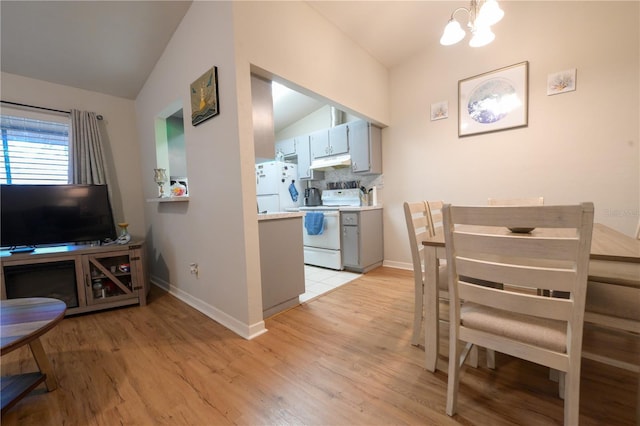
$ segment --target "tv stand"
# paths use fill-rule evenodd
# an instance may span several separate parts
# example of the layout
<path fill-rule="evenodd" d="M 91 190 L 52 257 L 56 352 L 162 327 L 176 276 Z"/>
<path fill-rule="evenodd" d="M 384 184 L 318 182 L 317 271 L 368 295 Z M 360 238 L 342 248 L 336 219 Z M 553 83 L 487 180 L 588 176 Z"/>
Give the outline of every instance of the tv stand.
<path fill-rule="evenodd" d="M 31 251 L 0 251 L 1 300 L 22 297 L 49 297 L 63 300 L 67 306 L 66 315 L 70 315 L 135 304 L 146 305 L 146 297 L 149 289 L 143 240 L 133 240 L 124 245 L 66 245 L 51 247 L 30 247 Z"/>
<path fill-rule="evenodd" d="M 35 251 L 36 247 L 34 246 L 26 246 L 22 247 L 14 247 L 9 250 L 9 251 L 11 254 L 16 253 L 29 253 Z"/>

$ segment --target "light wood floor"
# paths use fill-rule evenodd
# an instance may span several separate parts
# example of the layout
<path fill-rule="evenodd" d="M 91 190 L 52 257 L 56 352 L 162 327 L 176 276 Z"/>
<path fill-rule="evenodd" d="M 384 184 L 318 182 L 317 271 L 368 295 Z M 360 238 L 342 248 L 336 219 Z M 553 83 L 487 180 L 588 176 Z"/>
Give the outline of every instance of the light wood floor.
<path fill-rule="evenodd" d="M 557 384 L 548 380 L 548 369 L 500 354 L 496 356 L 497 370 L 465 368 L 461 380 L 458 414 L 452 418 L 445 415 L 446 372 L 430 373 L 423 368 L 423 351 L 410 345 L 412 317 L 413 284 L 411 272 L 381 267 L 326 295 L 267 320 L 268 333 L 248 342 L 166 293 L 154 288 L 147 307 L 132 307 L 66 318 L 42 340 L 57 373 L 59 388 L 49 394 L 39 388 L 2 416 L 2 425 L 225 425 L 229 424 L 252 425 L 382 425 L 397 424 L 430 425 L 450 424 L 479 425 L 561 425 L 564 405 L 558 397 Z M 580 412 L 582 425 L 634 425 L 639 378 L 625 371 L 584 359 L 582 371 Z M 36 369 L 27 348 L 2 357 L 2 375 Z M 640 348 L 637 337 L 621 343 L 603 342 L 608 346 L 617 345 L 617 350 L 638 355 Z M 446 324 L 442 324 L 442 353 L 446 354 Z"/>

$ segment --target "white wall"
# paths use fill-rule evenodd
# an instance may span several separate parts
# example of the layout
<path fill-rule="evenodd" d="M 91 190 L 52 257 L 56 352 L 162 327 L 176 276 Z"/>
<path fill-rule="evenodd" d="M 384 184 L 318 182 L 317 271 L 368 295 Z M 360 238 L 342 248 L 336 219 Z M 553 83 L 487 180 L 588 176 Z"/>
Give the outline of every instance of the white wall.
<path fill-rule="evenodd" d="M 384 123 L 389 119 L 387 83 L 388 79 L 387 70 L 320 15 L 303 2 L 233 2 L 234 26 L 234 35 L 236 50 L 236 74 L 238 105 L 238 121 L 242 176 L 242 204 L 246 207 L 243 212 L 247 261 L 248 295 L 249 312 L 261 315 L 262 311 L 258 244 L 258 232 L 255 206 L 255 178 L 250 76 L 251 70 L 265 77 L 279 76 L 295 86 L 304 87 L 321 97 L 333 100 L 337 106 L 346 111 L 361 111 L 363 115 L 375 121 Z"/>
<path fill-rule="evenodd" d="M 389 265 L 411 265 L 401 202 L 407 200 L 435 199 L 464 204 L 485 204 L 488 197 L 544 196 L 546 204 L 593 201 L 596 207 L 595 220 L 631 235 L 639 220 L 640 167 L 639 132 L 640 125 L 639 2 L 501 2 L 506 17 L 495 26 L 496 40 L 486 47 L 472 49 L 465 42 L 449 47 L 434 46 L 390 71 L 392 125 L 383 131 L 383 150 L 385 181 L 385 262 Z M 529 126 L 524 128 L 462 138 L 457 138 L 457 84 L 459 80 L 523 61 L 529 61 Z M 577 91 L 551 96 L 546 95 L 547 74 L 577 67 Z M 449 119 L 429 121 L 430 103 L 449 101 Z"/>
<path fill-rule="evenodd" d="M 2 72 L 1 77 L 2 100 L 62 110 L 76 109 L 95 112 L 103 116 L 104 120 L 100 122 L 104 135 L 105 154 L 111 165 L 110 172 L 113 209 L 115 222 L 129 222 L 129 231 L 133 236 L 144 237 L 146 229 L 142 206 L 143 200 L 141 185 L 140 154 L 137 145 L 136 119 L 133 101 L 103 94 Z"/>
<path fill-rule="evenodd" d="M 293 89 L 304 88 L 303 93 L 308 95 L 313 94 L 319 99 L 323 99 L 342 110 L 385 125 L 389 121 L 388 82 L 388 70 L 304 2 L 268 1 L 243 1 L 234 3 L 235 26 L 238 51 L 238 64 L 246 62 L 289 82 Z"/>
<path fill-rule="evenodd" d="M 311 133 L 315 131 L 325 129 L 331 127 L 332 121 L 331 106 L 325 105 L 311 113 L 276 133 L 275 138 L 276 141 L 280 141 L 286 139 Z M 358 120 L 360 118 L 344 112 L 342 122 L 346 123 L 347 122 Z"/>
<path fill-rule="evenodd" d="M 190 199 L 188 203 L 146 203 L 145 210 L 151 247 L 151 274 L 154 281 L 168 288 L 176 295 L 242 336 L 250 338 L 263 332 L 257 214 L 255 208 L 255 177 L 250 72 L 257 67 L 282 76 L 296 84 L 307 85 L 317 93 L 369 115 L 376 120 L 388 122 L 387 74 L 385 69 L 351 42 L 304 3 L 273 2 L 194 2 L 167 47 L 136 101 L 142 170 L 148 170 L 143 179 L 144 193 L 149 198 L 155 196 L 157 188 L 152 179 L 152 169 L 156 166 L 154 128 L 155 117 L 167 113 L 166 106 L 183 106 L 187 121 L 190 114 L 189 85 L 212 65 L 218 65 L 220 114 L 194 128 L 188 120 L 185 126 L 185 142 Z M 330 60 L 336 56 L 351 60 L 338 70 Z M 199 276 L 190 275 L 188 264 L 199 262 Z M 336 85 L 335 75 L 339 70 L 341 83 Z M 297 52 L 293 56 L 282 52 Z"/>
<path fill-rule="evenodd" d="M 142 183 L 147 198 L 153 198 L 158 191 L 151 174 L 156 162 L 154 125 L 157 118 L 182 106 L 185 119 L 184 134 L 190 197 L 189 202 L 173 203 L 148 202 L 145 206 L 149 238 L 152 247 L 150 268 L 152 281 L 168 288 L 179 297 L 243 336 L 249 337 L 264 330 L 261 316 L 251 315 L 247 306 L 248 286 L 243 217 L 239 212 L 243 211 L 237 109 L 231 2 L 194 2 L 179 26 L 136 100 L 142 169 L 150 171 Z M 219 98 L 220 114 L 196 126 L 191 125 L 190 84 L 213 66 L 218 66 Z M 199 264 L 199 276 L 191 274 L 189 266 L 193 262 Z"/>

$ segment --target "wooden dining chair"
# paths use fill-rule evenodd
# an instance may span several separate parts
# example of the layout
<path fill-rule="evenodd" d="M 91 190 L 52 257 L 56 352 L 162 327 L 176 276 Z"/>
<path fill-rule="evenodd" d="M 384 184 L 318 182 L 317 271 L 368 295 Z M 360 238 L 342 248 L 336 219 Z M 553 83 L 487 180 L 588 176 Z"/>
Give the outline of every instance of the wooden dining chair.
<path fill-rule="evenodd" d="M 412 339 L 412 345 L 419 346 L 421 341 L 423 321 L 428 334 L 435 334 L 435 328 L 439 326 L 440 321 L 438 305 L 441 301 L 448 301 L 448 274 L 445 260 L 438 259 L 438 300 L 431 304 L 432 308 L 426 307 L 424 297 L 426 264 L 422 242 L 425 238 L 434 236 L 443 226 L 442 213 L 443 201 L 420 201 L 416 202 L 404 202 L 405 216 L 409 238 L 414 276 L 414 321 Z M 478 351 L 476 346 L 469 355 L 468 364 L 475 368 L 478 364 Z M 495 355 L 493 351 L 487 350 L 487 365 L 493 369 L 495 362 Z M 478 281 L 479 285 L 494 285 L 494 283 L 486 283 Z"/>
<path fill-rule="evenodd" d="M 594 208 L 592 202 L 571 206 L 528 206 L 466 207 L 445 205 L 443 210 L 445 239 L 449 272 L 450 320 L 449 327 L 450 347 L 446 411 L 449 416 L 456 414 L 462 356 L 470 345 L 477 345 L 559 370 L 564 381 L 564 425 L 575 425 L 579 423 L 579 391 L 582 341 L 589 256 L 593 226 Z M 484 280 L 513 283 L 519 287 L 491 288 L 472 284 L 460 277 L 472 277 Z M 568 292 L 568 298 L 545 297 L 537 294 L 539 288 Z M 505 227 L 532 227 L 537 229 L 531 234 L 510 233 Z M 468 343 L 464 351 L 459 348 L 458 341 Z"/>
<path fill-rule="evenodd" d="M 529 198 L 508 198 L 504 199 L 492 198 L 488 198 L 488 205 L 493 206 L 521 206 L 540 205 L 544 205 L 544 197 L 531 197 Z"/>
<path fill-rule="evenodd" d="M 435 232 L 428 201 L 419 201 L 417 202 L 404 202 L 404 209 L 411 253 L 414 277 L 415 296 L 414 307 L 414 319 L 412 341 L 413 346 L 418 346 L 420 342 L 422 327 L 424 307 L 424 293 L 425 265 L 422 242 L 425 238 L 432 237 Z M 439 284 L 441 297 L 446 297 L 447 287 L 446 267 L 444 265 L 439 267 Z M 438 205 L 442 206 L 443 202 L 432 202 L 435 209 Z M 441 214 L 435 218 L 441 223 Z M 427 327 L 432 326 L 432 321 L 428 321 Z M 438 321 L 436 318 L 434 326 L 438 326 Z"/>

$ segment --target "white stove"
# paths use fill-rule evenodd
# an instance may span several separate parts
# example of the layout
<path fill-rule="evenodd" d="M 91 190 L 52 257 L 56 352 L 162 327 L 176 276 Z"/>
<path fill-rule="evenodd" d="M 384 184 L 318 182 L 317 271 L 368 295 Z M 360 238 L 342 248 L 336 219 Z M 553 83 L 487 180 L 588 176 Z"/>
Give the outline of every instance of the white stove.
<path fill-rule="evenodd" d="M 321 234 L 310 235 L 305 226 L 305 221 L 303 221 L 304 264 L 319 266 L 332 269 L 343 270 L 341 247 L 340 213 L 338 208 L 343 207 L 355 207 L 360 206 L 360 189 L 343 189 L 341 190 L 324 190 L 321 197 L 323 205 L 311 207 L 301 207 L 300 211 L 319 212 L 323 213 L 323 230 Z"/>

